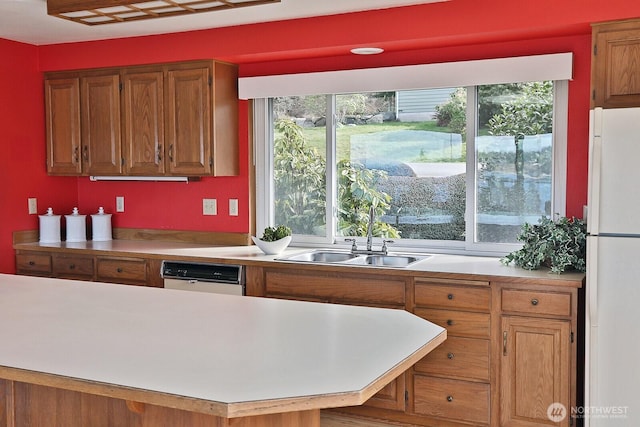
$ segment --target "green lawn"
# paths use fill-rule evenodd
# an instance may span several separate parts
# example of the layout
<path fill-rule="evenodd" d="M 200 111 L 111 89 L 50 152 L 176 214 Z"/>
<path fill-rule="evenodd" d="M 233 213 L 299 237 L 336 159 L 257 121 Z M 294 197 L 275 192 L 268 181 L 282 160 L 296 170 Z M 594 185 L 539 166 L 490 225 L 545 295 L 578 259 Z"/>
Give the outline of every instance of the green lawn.
<path fill-rule="evenodd" d="M 373 124 L 349 126 L 342 126 L 337 129 L 337 155 L 338 159 L 348 159 L 351 151 L 350 141 L 352 136 L 370 133 L 375 133 L 387 131 L 413 130 L 452 133 L 448 127 L 438 127 L 435 121 L 427 121 L 425 122 L 388 122 L 381 124 Z M 309 145 L 316 148 L 320 154 L 324 157 L 326 152 L 326 127 L 315 127 L 313 128 L 304 128 L 303 133 L 306 140 Z M 411 159 L 417 162 L 430 160 L 426 158 L 422 159 Z"/>

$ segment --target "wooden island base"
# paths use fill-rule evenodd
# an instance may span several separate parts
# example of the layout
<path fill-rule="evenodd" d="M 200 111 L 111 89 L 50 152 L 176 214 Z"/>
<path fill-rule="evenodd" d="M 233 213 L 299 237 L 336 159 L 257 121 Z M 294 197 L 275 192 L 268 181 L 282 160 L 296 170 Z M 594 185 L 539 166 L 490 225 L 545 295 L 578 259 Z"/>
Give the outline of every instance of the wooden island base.
<path fill-rule="evenodd" d="M 58 388 L 0 379 L 0 427 L 42 426 L 55 427 L 109 427 L 113 426 L 132 427 L 154 427 L 158 426 L 191 427 L 320 427 L 320 413 L 319 409 L 284 413 L 252 416 L 228 419 L 212 415 L 159 406 Z"/>

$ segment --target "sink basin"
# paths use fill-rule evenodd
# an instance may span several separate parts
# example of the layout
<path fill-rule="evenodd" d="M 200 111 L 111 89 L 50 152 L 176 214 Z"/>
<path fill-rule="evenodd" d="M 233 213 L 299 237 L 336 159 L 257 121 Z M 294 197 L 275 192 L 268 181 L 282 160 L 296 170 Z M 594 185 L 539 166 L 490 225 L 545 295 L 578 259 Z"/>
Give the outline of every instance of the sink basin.
<path fill-rule="evenodd" d="M 383 267 L 392 267 L 403 268 L 429 257 L 428 255 L 392 254 L 383 255 L 381 254 L 354 254 L 349 252 L 325 250 L 314 250 L 279 258 L 279 260 L 286 261 L 318 263 L 337 263 L 355 265 L 365 265 Z"/>
<path fill-rule="evenodd" d="M 400 255 L 391 255 L 368 255 L 364 257 L 364 264 L 368 265 L 377 266 L 400 267 L 406 267 L 409 265 L 422 260 L 426 258 L 426 256 Z"/>
<path fill-rule="evenodd" d="M 279 259 L 289 261 L 311 262 L 326 263 L 339 263 L 348 261 L 358 257 L 359 256 L 348 252 L 326 251 L 313 251 L 311 252 L 306 252 L 285 257 Z"/>

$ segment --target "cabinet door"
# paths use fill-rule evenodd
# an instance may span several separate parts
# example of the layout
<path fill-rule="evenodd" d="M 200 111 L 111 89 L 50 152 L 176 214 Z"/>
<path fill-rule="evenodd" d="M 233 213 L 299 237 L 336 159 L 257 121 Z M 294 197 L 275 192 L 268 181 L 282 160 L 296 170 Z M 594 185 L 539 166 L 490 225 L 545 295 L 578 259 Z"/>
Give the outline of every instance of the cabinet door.
<path fill-rule="evenodd" d="M 156 175 L 164 173 L 164 137 L 163 74 L 161 70 L 154 72 L 142 72 L 130 74 L 124 74 L 123 79 L 123 139 L 125 166 L 125 174 L 136 175 Z"/>
<path fill-rule="evenodd" d="M 84 175 L 119 175 L 122 171 L 121 137 L 120 116 L 120 93 L 119 74 L 102 76 L 86 76 L 81 79 L 82 85 L 81 91 L 82 107 L 82 169 Z"/>
<path fill-rule="evenodd" d="M 47 151 L 47 173 L 51 175 L 78 175 L 82 172 L 81 156 L 80 99 L 80 82 L 78 78 L 69 78 L 67 79 L 57 79 L 45 80 L 46 141 Z"/>
<path fill-rule="evenodd" d="M 208 175 L 212 174 L 211 163 L 211 122 L 210 67 L 203 67 L 194 69 L 170 69 L 167 73 L 167 89 L 166 93 L 167 127 L 167 173 L 173 175 L 185 175 L 189 176 Z"/>
<path fill-rule="evenodd" d="M 592 64 L 593 106 L 600 106 L 606 108 L 635 107 L 640 106 L 640 70 L 638 66 L 640 62 L 640 21 L 628 21 L 624 22 L 596 25 L 593 32 L 594 54 Z"/>
<path fill-rule="evenodd" d="M 570 321 L 504 316 L 502 320 L 503 350 L 501 365 L 501 426 L 531 427 L 547 425 L 554 426 L 569 426 L 570 418 L 570 393 L 571 375 L 570 370 L 572 354 L 570 341 L 571 325 Z M 564 418 L 559 421 L 551 420 L 556 416 L 561 417 L 562 408 L 555 408 L 557 403 L 564 405 Z M 550 418 L 547 411 L 553 411 Z"/>

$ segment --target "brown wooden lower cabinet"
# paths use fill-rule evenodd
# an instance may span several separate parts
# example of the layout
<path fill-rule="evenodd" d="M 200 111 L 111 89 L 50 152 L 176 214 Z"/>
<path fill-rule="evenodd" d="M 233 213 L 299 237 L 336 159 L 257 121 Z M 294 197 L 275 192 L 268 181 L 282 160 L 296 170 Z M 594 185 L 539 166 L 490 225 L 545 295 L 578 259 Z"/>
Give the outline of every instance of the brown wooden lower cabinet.
<path fill-rule="evenodd" d="M 65 252 L 32 251 L 18 250 L 16 254 L 16 274 L 50 277 L 133 285 L 157 287 L 163 287 L 163 281 L 160 274 L 162 260 L 137 257 L 105 256 L 96 256 Z"/>
<path fill-rule="evenodd" d="M 73 255 L 63 254 L 54 254 L 52 258 L 52 272 L 55 277 L 61 278 L 87 280 L 93 280 L 94 274 L 94 258 L 90 256 Z"/>
<path fill-rule="evenodd" d="M 502 317 L 503 344 L 503 352 L 501 360 L 501 425 L 519 427 L 551 426 L 569 426 L 570 420 L 569 416 L 571 397 L 571 322 L 567 321 L 508 316 Z M 548 409 L 555 403 L 561 403 L 567 412 L 565 418 L 559 422 L 552 421 L 548 415 Z"/>
<path fill-rule="evenodd" d="M 365 420 L 388 422 L 400 426 L 461 427 L 477 426 L 500 427 L 570 426 L 572 421 L 569 416 L 558 422 L 550 420 L 546 412 L 552 403 L 561 403 L 569 411 L 578 401 L 578 349 L 582 344 L 579 326 L 578 300 L 584 280 L 582 276 L 567 279 L 495 278 L 476 275 L 458 275 L 454 278 L 423 275 L 412 276 L 402 270 L 288 265 L 258 266 L 249 264 L 246 269 L 247 295 L 407 310 L 447 329 L 448 340 L 361 406 L 330 410 L 341 415 L 356 416 Z M 160 260 L 152 258 L 73 254 L 45 251 L 16 250 L 16 266 L 18 274 L 76 278 L 161 287 Z M 0 387 L 0 426 L 7 415 L 2 412 L 2 391 Z"/>
<path fill-rule="evenodd" d="M 558 402 L 570 408 L 576 404 L 577 374 L 577 345 L 575 335 L 578 319 L 577 296 L 583 280 L 566 281 L 557 286 L 550 281 L 540 284 L 530 280 L 494 281 L 482 276 L 463 276 L 453 279 L 448 278 L 393 275 L 393 271 L 372 275 L 369 269 L 360 274 L 329 269 L 322 271 L 285 268 L 250 268 L 246 271 L 251 295 L 327 302 L 403 308 L 447 329 L 448 339 L 397 380 L 379 393 L 363 406 L 334 409 L 330 413 L 354 417 L 353 426 L 388 421 L 390 425 L 445 427 L 484 426 L 495 427 L 569 426 L 570 417 L 558 423 L 548 419 L 547 410 L 551 403 Z"/>
<path fill-rule="evenodd" d="M 490 418 L 490 384 L 478 383 L 432 377 L 420 375 L 414 375 L 414 408 L 416 414 L 448 420 L 478 424 L 488 425 Z"/>
<path fill-rule="evenodd" d="M 292 271 L 288 269 L 268 269 L 260 269 L 257 279 L 255 271 L 247 271 L 247 280 L 261 282 L 258 287 L 262 289 L 263 295 L 269 297 L 331 303 L 361 305 L 402 309 L 405 307 L 405 289 L 407 285 L 407 279 L 403 277 L 395 277 L 391 275 L 380 275 L 327 272 L 309 271 Z M 405 394 L 406 387 L 404 374 L 381 390 L 365 403 L 365 406 L 381 408 L 396 411 L 404 411 L 406 403 Z"/>

